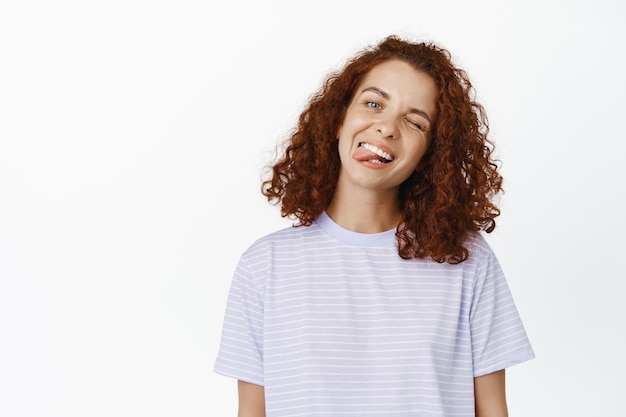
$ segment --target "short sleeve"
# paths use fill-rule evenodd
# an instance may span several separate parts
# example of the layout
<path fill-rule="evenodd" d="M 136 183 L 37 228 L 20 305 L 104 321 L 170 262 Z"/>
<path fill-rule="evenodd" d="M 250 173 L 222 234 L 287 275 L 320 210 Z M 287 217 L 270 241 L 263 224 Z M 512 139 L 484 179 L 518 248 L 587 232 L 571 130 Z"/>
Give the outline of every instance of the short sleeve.
<path fill-rule="evenodd" d="M 492 251 L 488 248 L 478 266 L 474 283 L 470 316 L 470 327 L 472 348 L 474 377 L 485 375 L 534 358 L 534 354 L 500 265 Z"/>
<path fill-rule="evenodd" d="M 242 258 L 236 268 L 230 288 L 224 320 L 220 347 L 213 371 L 222 375 L 259 385 L 264 385 L 263 358 L 263 299 L 262 290 L 254 279 L 243 258 Z"/>

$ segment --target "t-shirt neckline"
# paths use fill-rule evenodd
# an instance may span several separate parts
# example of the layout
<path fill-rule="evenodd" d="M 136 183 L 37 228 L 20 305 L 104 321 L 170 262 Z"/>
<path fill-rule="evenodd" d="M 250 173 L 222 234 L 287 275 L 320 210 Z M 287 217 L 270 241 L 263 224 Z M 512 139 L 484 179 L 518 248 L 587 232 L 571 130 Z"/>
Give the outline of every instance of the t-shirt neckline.
<path fill-rule="evenodd" d="M 348 230 L 333 221 L 325 211 L 316 219 L 315 223 L 328 234 L 338 240 L 351 245 L 366 247 L 378 247 L 383 246 L 387 247 L 391 244 L 393 245 L 396 239 L 395 235 L 396 231 L 396 228 L 390 230 L 378 233 L 361 233 Z"/>

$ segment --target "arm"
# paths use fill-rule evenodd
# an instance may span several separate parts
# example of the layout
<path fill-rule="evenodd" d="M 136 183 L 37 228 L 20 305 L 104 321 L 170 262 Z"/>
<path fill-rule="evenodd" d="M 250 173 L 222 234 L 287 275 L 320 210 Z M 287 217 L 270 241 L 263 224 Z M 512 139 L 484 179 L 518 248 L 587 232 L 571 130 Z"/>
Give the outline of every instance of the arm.
<path fill-rule="evenodd" d="M 505 370 L 501 370 L 496 372 L 475 378 L 474 381 L 474 388 L 476 417 L 508 417 L 505 390 Z"/>
<path fill-rule="evenodd" d="M 264 387 L 239 380 L 238 383 L 238 390 L 239 404 L 238 417 L 265 417 L 265 406 Z"/>

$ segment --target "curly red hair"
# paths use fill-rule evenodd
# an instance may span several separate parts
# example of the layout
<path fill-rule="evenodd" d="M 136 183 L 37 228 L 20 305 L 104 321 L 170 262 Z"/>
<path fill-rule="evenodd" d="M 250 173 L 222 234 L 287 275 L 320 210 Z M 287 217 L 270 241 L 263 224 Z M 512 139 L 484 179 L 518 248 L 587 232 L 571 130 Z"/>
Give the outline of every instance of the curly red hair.
<path fill-rule="evenodd" d="M 282 217 L 298 218 L 300 225 L 309 226 L 330 204 L 335 192 L 340 166 L 336 135 L 354 93 L 365 76 L 373 67 L 390 60 L 401 60 L 434 79 L 439 91 L 436 105 L 437 117 L 432 133 L 432 142 L 417 169 L 400 187 L 399 200 L 403 221 L 396 230 L 399 256 L 405 259 L 429 257 L 437 262 L 460 263 L 470 256 L 464 245 L 469 233 L 483 230 L 489 233 L 495 229 L 495 218 L 501 213 L 492 200 L 502 189 L 502 176 L 497 172 L 498 166 L 492 158 L 493 144 L 488 138 L 488 120 L 483 106 L 476 102 L 474 89 L 465 71 L 454 66 L 448 51 L 430 42 L 413 43 L 390 35 L 376 45 L 364 50 L 351 59 L 341 71 L 329 75 L 318 92 L 312 96 L 307 106 L 300 116 L 297 127 L 287 142 L 284 154 L 271 168 L 271 177 L 263 182 L 262 191 L 269 201 L 280 205 Z"/>

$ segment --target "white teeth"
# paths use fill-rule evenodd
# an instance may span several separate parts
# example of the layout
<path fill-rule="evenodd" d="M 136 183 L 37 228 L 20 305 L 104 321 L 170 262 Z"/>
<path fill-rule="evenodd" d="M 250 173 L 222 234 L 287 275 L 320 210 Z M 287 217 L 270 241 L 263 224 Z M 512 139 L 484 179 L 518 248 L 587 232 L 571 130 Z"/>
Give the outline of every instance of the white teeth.
<path fill-rule="evenodd" d="M 361 146 L 368 150 L 375 153 L 379 156 L 385 159 L 390 162 L 394 159 L 391 155 L 375 146 L 367 143 L 362 143 Z"/>

